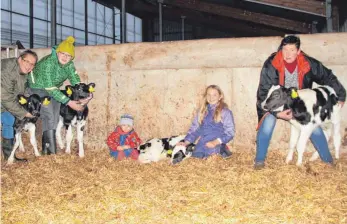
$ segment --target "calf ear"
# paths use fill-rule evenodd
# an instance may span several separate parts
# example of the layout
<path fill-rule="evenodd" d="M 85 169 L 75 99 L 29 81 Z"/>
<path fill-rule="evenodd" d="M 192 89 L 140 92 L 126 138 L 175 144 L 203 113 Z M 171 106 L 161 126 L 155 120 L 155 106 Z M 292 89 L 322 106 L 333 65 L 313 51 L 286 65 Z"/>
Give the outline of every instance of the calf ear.
<path fill-rule="evenodd" d="M 22 105 L 25 105 L 27 102 L 27 97 L 26 97 L 22 94 L 18 94 L 17 97 L 18 102 Z"/>
<path fill-rule="evenodd" d="M 68 96 L 71 96 L 73 92 L 72 89 L 74 88 L 70 85 L 68 85 L 64 88 L 66 89 L 66 94 L 67 92 Z"/>
<path fill-rule="evenodd" d="M 49 96 L 44 96 L 46 97 L 42 97 L 41 100 L 42 104 L 46 106 L 50 104 L 51 97 Z"/>
<path fill-rule="evenodd" d="M 193 152 L 195 149 L 195 144 L 193 143 L 189 143 L 191 144 L 187 145 L 186 151 L 189 152 Z"/>
<path fill-rule="evenodd" d="M 89 86 L 89 89 L 88 89 L 90 93 L 95 92 L 95 88 L 94 90 L 95 86 L 95 83 L 91 83 L 87 86 Z"/>

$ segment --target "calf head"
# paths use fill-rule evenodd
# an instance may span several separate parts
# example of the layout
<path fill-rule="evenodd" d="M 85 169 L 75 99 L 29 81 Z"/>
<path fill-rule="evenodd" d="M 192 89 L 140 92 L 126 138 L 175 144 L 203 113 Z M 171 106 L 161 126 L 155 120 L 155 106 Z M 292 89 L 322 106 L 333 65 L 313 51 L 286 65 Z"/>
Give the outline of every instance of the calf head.
<path fill-rule="evenodd" d="M 72 100 L 76 100 L 83 99 L 89 97 L 91 93 L 95 91 L 95 84 L 93 83 L 88 84 L 82 83 L 80 83 L 73 86 L 69 85 L 68 84 L 65 88 L 65 91 L 68 97 Z"/>
<path fill-rule="evenodd" d="M 191 143 L 189 145 L 185 146 L 181 145 L 175 146 L 172 153 L 171 162 L 173 164 L 179 163 L 180 162 L 187 158 L 191 157 L 192 153 L 193 152 L 195 148 L 195 144 Z"/>
<path fill-rule="evenodd" d="M 41 105 L 48 105 L 50 102 L 51 98 L 50 96 L 40 97 L 39 95 L 35 94 L 33 94 L 28 97 L 24 96 L 23 94 L 19 94 L 18 96 L 17 94 L 17 99 L 20 105 L 27 111 L 31 114 L 36 117 L 40 117 L 40 113 Z"/>
<path fill-rule="evenodd" d="M 273 112 L 279 112 L 290 108 L 291 103 L 292 104 L 293 100 L 297 98 L 298 96 L 297 89 L 295 88 L 286 88 L 282 86 L 278 85 L 273 85 L 268 92 L 266 99 L 261 103 L 261 108 L 266 111 Z"/>

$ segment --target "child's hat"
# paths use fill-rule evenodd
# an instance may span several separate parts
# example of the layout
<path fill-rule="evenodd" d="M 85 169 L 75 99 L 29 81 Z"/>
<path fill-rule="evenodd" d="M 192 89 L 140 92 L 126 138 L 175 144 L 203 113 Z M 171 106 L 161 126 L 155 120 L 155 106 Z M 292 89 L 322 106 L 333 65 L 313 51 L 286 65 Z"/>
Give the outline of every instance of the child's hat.
<path fill-rule="evenodd" d="M 68 36 L 66 40 L 62 41 L 58 46 L 56 50 L 56 52 L 64 52 L 69 53 L 72 57 L 73 59 L 75 56 L 75 52 L 74 47 L 73 43 L 74 45 L 75 40 L 72 36 Z"/>
<path fill-rule="evenodd" d="M 133 126 L 134 120 L 134 118 L 129 114 L 124 114 L 123 116 L 122 114 L 120 121 L 120 125 L 126 125 Z"/>

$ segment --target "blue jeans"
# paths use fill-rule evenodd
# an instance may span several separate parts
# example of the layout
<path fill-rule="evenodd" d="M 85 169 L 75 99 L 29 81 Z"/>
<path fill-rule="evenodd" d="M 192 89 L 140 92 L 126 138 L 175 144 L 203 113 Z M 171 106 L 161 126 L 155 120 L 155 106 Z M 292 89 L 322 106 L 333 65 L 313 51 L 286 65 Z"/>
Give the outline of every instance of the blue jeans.
<path fill-rule="evenodd" d="M 119 157 L 118 156 L 118 151 L 114 151 L 110 150 L 110 155 L 115 158 Z M 123 150 L 124 153 L 126 157 L 129 157 L 131 153 L 132 149 L 126 149 L 128 150 Z"/>
<path fill-rule="evenodd" d="M 2 133 L 2 137 L 6 138 L 7 139 L 13 139 L 14 137 L 14 127 L 15 118 L 11 113 L 6 111 L 1 113 L 1 119 Z"/>
<path fill-rule="evenodd" d="M 271 114 L 268 114 L 264 119 L 258 131 L 257 136 L 256 147 L 257 145 L 255 162 L 264 162 L 266 158 L 267 153 L 271 138 L 276 124 L 277 118 Z M 317 127 L 312 133 L 310 138 L 322 161 L 328 163 L 332 163 L 333 161 L 331 154 L 329 150 L 327 141 L 323 131 L 321 127 Z"/>

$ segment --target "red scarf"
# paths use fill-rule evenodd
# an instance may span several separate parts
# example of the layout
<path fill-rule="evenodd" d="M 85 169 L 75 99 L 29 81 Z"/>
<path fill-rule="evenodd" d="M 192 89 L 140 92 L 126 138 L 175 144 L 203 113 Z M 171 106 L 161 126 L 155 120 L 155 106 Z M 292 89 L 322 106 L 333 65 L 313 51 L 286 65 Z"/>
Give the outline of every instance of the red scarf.
<path fill-rule="evenodd" d="M 300 52 L 300 53 L 297 57 L 296 61 L 298 69 L 298 83 L 299 89 L 302 89 L 303 81 L 305 75 L 310 69 L 310 65 L 306 59 L 305 58 L 302 52 Z M 272 65 L 278 70 L 279 74 L 279 83 L 280 85 L 284 86 L 285 74 L 285 70 L 286 66 L 285 62 L 283 58 L 282 51 L 278 51 L 280 52 L 277 52 L 272 62 Z M 287 70 L 292 73 L 289 69 L 293 68 L 291 67 L 288 69 L 287 67 Z M 290 66 L 294 66 L 295 65 L 288 65 Z M 294 68 L 295 69 L 296 65 Z"/>

